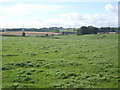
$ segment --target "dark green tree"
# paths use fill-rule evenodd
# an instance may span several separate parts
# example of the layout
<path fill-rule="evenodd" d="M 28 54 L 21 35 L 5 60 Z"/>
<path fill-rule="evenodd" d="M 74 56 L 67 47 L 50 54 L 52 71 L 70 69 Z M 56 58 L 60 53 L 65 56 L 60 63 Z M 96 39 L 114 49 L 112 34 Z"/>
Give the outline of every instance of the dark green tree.
<path fill-rule="evenodd" d="M 98 32 L 98 28 L 97 27 L 89 26 L 87 27 L 83 26 L 77 30 L 77 35 L 81 35 L 90 34 L 97 34 Z"/>
<path fill-rule="evenodd" d="M 102 32 L 110 32 L 110 27 L 101 27 L 99 31 Z"/>

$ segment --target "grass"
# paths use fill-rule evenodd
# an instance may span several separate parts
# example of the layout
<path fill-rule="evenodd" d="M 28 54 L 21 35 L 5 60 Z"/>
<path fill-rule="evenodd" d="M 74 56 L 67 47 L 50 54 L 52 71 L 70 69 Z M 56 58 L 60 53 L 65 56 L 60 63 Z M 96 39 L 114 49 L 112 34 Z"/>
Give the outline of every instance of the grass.
<path fill-rule="evenodd" d="M 2 44 L 2 68 L 3 78 L 2 76 L 3 81 L 2 82 L 3 88 L 117 88 L 118 86 L 118 79 L 119 81 L 118 72 L 119 72 L 118 67 L 118 34 L 103 34 L 99 35 L 85 35 L 81 36 L 71 35 L 60 36 L 38 37 L 3 37 Z"/>

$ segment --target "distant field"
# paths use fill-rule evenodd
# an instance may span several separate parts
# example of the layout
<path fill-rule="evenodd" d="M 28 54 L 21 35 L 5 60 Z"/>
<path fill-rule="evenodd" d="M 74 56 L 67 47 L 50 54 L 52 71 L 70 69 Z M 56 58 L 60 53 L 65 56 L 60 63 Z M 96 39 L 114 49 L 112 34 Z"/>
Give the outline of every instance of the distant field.
<path fill-rule="evenodd" d="M 120 72 L 120 70 L 118 70 L 118 34 L 101 34 L 97 35 L 83 35 L 79 36 L 73 35 L 53 36 L 47 37 L 9 37 L 3 36 L 2 43 L 2 68 L 3 78 L 2 76 L 3 81 L 2 82 L 3 88 L 118 88 L 118 80 L 120 81 L 118 76 L 118 72 Z"/>
<path fill-rule="evenodd" d="M 61 33 L 48 32 L 35 32 L 25 31 L 27 37 L 28 36 L 45 36 L 46 34 L 50 35 L 54 34 L 52 35 L 59 35 Z M 12 36 L 22 36 L 22 31 L 7 31 L 5 32 L 0 32 L 0 35 L 4 35 L 3 36 L 5 35 Z"/>

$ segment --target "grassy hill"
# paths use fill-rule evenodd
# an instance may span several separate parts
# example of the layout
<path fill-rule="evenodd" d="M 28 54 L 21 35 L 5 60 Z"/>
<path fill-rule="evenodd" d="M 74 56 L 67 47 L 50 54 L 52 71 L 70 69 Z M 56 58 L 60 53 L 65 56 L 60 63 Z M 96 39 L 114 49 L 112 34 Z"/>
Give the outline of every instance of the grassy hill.
<path fill-rule="evenodd" d="M 42 37 L 3 37 L 2 44 L 3 51 L 2 54 L 2 68 L 3 78 L 2 76 L 3 81 L 2 82 L 3 88 L 117 88 L 118 86 L 118 34 L 103 34 L 99 35 L 88 35 L 78 36 L 74 35 Z"/>

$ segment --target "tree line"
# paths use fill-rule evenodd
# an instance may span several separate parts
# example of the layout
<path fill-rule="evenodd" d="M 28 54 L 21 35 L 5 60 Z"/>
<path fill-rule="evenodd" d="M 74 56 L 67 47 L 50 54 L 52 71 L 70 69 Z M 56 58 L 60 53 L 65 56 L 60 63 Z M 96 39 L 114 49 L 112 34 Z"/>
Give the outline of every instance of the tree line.
<path fill-rule="evenodd" d="M 40 29 L 34 28 L 16 28 L 8 29 L 10 28 L 0 30 L 3 31 L 20 31 L 24 30 L 25 31 L 29 31 L 42 32 L 54 32 L 59 33 L 61 31 L 59 30 L 64 28 L 60 27 L 51 27 L 49 28 L 38 28 Z"/>
<path fill-rule="evenodd" d="M 89 27 L 83 26 L 77 30 L 77 35 L 81 35 L 90 34 L 96 34 L 100 32 L 106 33 L 107 32 L 118 32 L 118 28 L 112 27 L 103 27 L 99 28 L 92 26 L 87 26 Z"/>
<path fill-rule="evenodd" d="M 100 28 L 92 26 L 83 26 L 78 29 L 75 29 L 75 27 L 73 31 L 76 32 L 77 35 L 93 34 L 96 34 L 102 32 L 102 33 L 113 32 L 118 32 L 119 31 L 120 33 L 120 26 L 119 29 L 116 27 L 102 27 Z M 65 29 L 61 27 L 52 27 L 50 28 L 38 28 L 40 29 L 35 28 L 20 28 L 6 29 L 0 30 L 3 31 L 22 31 L 24 29 L 24 31 L 29 31 L 42 32 L 53 32 L 60 33 L 62 29 Z M 69 35 L 70 31 L 69 30 L 69 34 L 68 32 L 65 33 L 68 33 Z"/>

